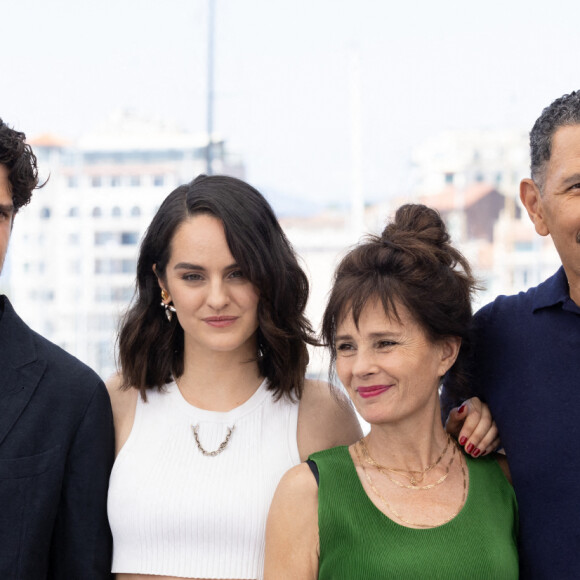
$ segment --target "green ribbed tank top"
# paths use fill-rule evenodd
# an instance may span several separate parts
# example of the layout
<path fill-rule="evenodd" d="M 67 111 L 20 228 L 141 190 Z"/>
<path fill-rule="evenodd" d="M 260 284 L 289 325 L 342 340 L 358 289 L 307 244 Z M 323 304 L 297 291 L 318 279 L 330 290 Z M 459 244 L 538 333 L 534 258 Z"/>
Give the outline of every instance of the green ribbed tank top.
<path fill-rule="evenodd" d="M 372 502 L 363 488 L 347 448 L 343 446 L 312 454 L 310 458 L 316 463 L 320 477 L 318 499 L 319 535 L 320 545 L 319 580 L 435 579 L 504 580 L 518 579 L 517 532 L 517 506 L 514 492 L 495 459 L 488 456 L 474 460 L 466 456 L 469 473 L 469 489 L 464 507 L 453 520 L 437 528 L 425 529 L 413 529 L 399 525 L 382 513 Z"/>

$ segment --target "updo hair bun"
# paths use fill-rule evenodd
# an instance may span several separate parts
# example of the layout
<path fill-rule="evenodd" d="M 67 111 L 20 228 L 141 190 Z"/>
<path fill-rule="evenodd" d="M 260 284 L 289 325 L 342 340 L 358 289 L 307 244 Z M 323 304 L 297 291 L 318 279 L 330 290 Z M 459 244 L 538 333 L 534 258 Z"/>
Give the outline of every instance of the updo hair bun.
<path fill-rule="evenodd" d="M 433 261 L 442 263 L 449 267 L 453 267 L 459 262 L 464 268 L 470 268 L 461 254 L 450 245 L 451 240 L 445 224 L 439 213 L 435 210 L 422 204 L 405 204 L 398 209 L 393 220 L 384 229 L 379 239 L 384 245 L 392 250 L 399 250 L 412 255 L 414 259 L 424 262 Z"/>

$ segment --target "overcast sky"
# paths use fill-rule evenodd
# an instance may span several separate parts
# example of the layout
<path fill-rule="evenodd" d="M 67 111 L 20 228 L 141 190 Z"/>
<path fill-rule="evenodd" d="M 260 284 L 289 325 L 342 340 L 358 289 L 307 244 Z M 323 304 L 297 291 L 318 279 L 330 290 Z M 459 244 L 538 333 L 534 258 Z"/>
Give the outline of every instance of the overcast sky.
<path fill-rule="evenodd" d="M 542 108 L 558 96 L 580 87 L 580 73 L 577 24 L 580 16 L 579 1 L 491 0 L 484 2 L 413 0 L 216 0 L 215 128 L 245 162 L 248 181 L 268 193 L 275 191 L 303 198 L 342 202 L 348 199 L 351 183 L 351 55 L 357 54 L 360 62 L 361 125 L 364 161 L 364 190 L 369 199 L 400 192 L 404 188 L 410 147 L 446 128 L 512 127 L 529 129 Z M 188 129 L 202 132 L 206 125 L 206 56 L 208 0 L 18 0 L 2 3 L 0 43 L 0 117 L 31 137 L 45 131 L 74 138 L 105 120 L 116 108 L 127 107 L 174 121 Z"/>

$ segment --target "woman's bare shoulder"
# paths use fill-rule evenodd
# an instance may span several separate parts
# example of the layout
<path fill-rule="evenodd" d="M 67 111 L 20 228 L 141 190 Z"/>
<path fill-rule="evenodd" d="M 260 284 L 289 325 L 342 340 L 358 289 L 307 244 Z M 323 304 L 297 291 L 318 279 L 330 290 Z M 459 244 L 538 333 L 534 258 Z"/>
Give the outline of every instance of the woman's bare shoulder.
<path fill-rule="evenodd" d="M 507 457 L 504 453 L 498 452 L 494 452 L 493 456 L 501 468 L 505 476 L 509 483 L 513 485 L 512 479 Z"/>
<path fill-rule="evenodd" d="M 110 396 L 115 428 L 116 452 L 118 454 L 130 435 L 134 422 L 139 390 L 133 387 L 123 388 L 123 382 L 121 374 L 117 373 L 111 377 L 105 382 Z"/>
<path fill-rule="evenodd" d="M 339 445 L 350 445 L 362 436 L 360 425 L 350 399 L 339 389 L 324 381 L 306 379 L 299 409 L 298 440 L 300 455 L 303 460 L 308 457 L 311 453 Z"/>
<path fill-rule="evenodd" d="M 342 389 L 325 381 L 312 379 L 305 379 L 303 395 L 301 400 L 308 404 L 328 405 L 329 412 L 336 412 L 339 410 L 351 410 L 353 407 L 349 398 Z"/>
<path fill-rule="evenodd" d="M 134 410 L 139 392 L 137 388 L 123 388 L 123 379 L 121 373 L 116 373 L 109 378 L 106 382 L 106 386 L 111 400 L 114 414 L 123 414 L 132 410 Z"/>
<path fill-rule="evenodd" d="M 295 496 L 296 497 L 317 497 L 318 491 L 318 486 L 315 478 L 310 468 L 307 463 L 303 462 L 290 468 L 282 477 L 278 485 L 281 493 Z"/>
<path fill-rule="evenodd" d="M 276 490 L 270 507 L 266 529 L 265 567 L 264 576 L 265 580 L 292 580 L 297 578 L 314 580 L 317 576 L 319 548 L 318 531 L 318 489 L 316 481 L 309 467 L 304 463 L 291 468 L 282 478 Z"/>

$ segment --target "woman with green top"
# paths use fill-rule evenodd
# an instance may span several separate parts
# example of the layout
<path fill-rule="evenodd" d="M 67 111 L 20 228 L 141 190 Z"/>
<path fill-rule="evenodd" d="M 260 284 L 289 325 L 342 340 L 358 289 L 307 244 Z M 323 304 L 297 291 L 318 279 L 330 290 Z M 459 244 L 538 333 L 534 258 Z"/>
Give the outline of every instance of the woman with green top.
<path fill-rule="evenodd" d="M 267 528 L 265 579 L 375 580 L 379 578 L 445 578 L 510 579 L 518 577 L 517 540 L 517 507 L 504 457 L 492 455 L 475 460 L 464 453 L 442 428 L 438 389 L 444 375 L 452 372 L 466 384 L 464 361 L 468 351 L 472 293 L 476 287 L 468 262 L 450 243 L 449 235 L 438 213 L 422 205 L 403 205 L 379 237 L 372 237 L 349 252 L 339 265 L 323 320 L 322 335 L 330 350 L 338 375 L 361 416 L 371 425 L 369 434 L 354 444 L 312 454 L 308 462 L 292 468 L 279 483 L 270 511 Z"/>

